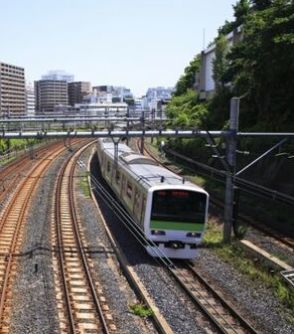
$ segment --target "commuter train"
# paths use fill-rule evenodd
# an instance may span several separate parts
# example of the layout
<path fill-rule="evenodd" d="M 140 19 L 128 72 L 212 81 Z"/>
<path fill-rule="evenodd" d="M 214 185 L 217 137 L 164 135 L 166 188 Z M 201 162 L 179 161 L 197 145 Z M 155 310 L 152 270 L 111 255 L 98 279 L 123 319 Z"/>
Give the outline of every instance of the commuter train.
<path fill-rule="evenodd" d="M 115 148 L 111 139 L 99 139 L 97 150 L 102 175 L 123 205 L 144 233 L 146 239 L 154 243 L 145 245 L 150 256 L 161 257 L 165 256 L 171 258 L 190 259 L 195 257 L 197 253 L 197 246 L 201 243 L 208 214 L 208 206 L 209 196 L 207 192 L 157 164 L 154 160 L 131 150 L 127 145 L 120 143 L 117 148 L 117 157 L 115 161 Z"/>

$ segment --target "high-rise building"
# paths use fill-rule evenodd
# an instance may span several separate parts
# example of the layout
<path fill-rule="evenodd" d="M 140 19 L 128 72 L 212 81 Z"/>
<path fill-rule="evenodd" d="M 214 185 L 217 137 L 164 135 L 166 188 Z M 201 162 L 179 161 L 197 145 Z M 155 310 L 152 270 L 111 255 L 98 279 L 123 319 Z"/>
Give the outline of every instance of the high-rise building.
<path fill-rule="evenodd" d="M 45 75 L 42 76 L 42 80 L 56 80 L 69 82 L 73 82 L 74 80 L 74 76 L 65 72 L 66 71 L 58 70 L 53 70 L 55 71 L 50 71 Z"/>
<path fill-rule="evenodd" d="M 26 85 L 26 115 L 29 116 L 33 117 L 35 114 L 35 94 L 33 85 L 31 83 Z"/>
<path fill-rule="evenodd" d="M 72 106 L 76 105 L 74 104 L 79 104 L 83 102 L 84 97 L 90 94 L 91 92 L 91 86 L 90 82 L 84 82 L 81 81 L 77 82 L 72 82 L 68 83 L 68 88 L 69 104 Z"/>
<path fill-rule="evenodd" d="M 57 110 L 66 109 L 68 105 L 68 83 L 63 80 L 40 80 L 35 82 L 35 86 L 36 108 L 36 113 L 38 114 L 53 113 L 57 111 Z"/>
<path fill-rule="evenodd" d="M 25 83 L 25 79 L 24 68 L 0 62 L 0 109 L 1 115 L 24 115 L 26 111 Z"/>

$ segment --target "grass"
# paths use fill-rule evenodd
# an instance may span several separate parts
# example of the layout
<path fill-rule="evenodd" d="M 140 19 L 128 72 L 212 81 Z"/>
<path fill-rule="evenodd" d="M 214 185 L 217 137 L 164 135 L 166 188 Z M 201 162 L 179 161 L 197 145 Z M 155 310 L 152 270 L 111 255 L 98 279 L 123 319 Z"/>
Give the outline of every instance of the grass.
<path fill-rule="evenodd" d="M 267 288 L 272 289 L 274 294 L 283 305 L 290 310 L 294 310 L 294 291 L 288 287 L 282 278 L 279 273 L 274 273 L 270 272 L 254 259 L 248 258 L 237 242 L 233 240 L 231 244 L 222 244 L 222 226 L 217 223 L 215 219 L 211 219 L 207 228 L 204 239 L 204 244 L 208 247 L 212 248 L 215 253 L 224 261 L 231 264 L 237 270 L 248 277 L 253 282 L 261 284 Z M 294 324 L 294 317 L 292 314 L 287 320 L 292 324 Z"/>
<path fill-rule="evenodd" d="M 153 316 L 154 312 L 149 308 L 146 305 L 139 303 L 135 304 L 133 304 L 129 306 L 130 309 L 132 313 L 140 317 L 144 318 L 148 317 Z"/>
<path fill-rule="evenodd" d="M 204 245 L 212 249 L 213 252 L 224 261 L 231 264 L 234 268 L 249 278 L 252 282 L 256 282 L 272 290 L 274 294 L 290 312 L 294 309 L 294 293 L 293 289 L 290 289 L 279 273 L 271 273 L 259 263 L 253 259 L 248 258 L 237 242 L 233 240 L 233 242 L 229 245 L 223 243 L 223 226 L 217 217 L 210 217 L 204 237 Z M 184 172 L 188 174 L 191 181 L 205 188 L 209 192 L 216 194 L 219 197 L 223 197 L 224 191 L 224 185 L 217 181 L 197 175 L 190 169 L 169 159 L 169 161 L 179 167 L 183 168 Z M 272 204 L 262 203 L 262 207 L 266 208 L 263 211 L 268 213 L 268 215 L 275 214 L 273 207 L 269 208 Z M 248 198 L 242 199 L 247 205 L 251 203 L 250 208 L 254 207 L 254 199 Z M 287 319 L 294 326 L 294 315 L 290 315 Z M 289 210 L 285 210 L 286 214 L 282 218 L 285 216 L 291 217 L 294 215 L 288 215 Z M 280 209 L 276 211 L 280 214 Z"/>
<path fill-rule="evenodd" d="M 83 193 L 86 198 L 90 198 L 90 190 L 88 182 L 88 174 L 84 174 L 86 175 L 82 175 L 80 179 L 80 188 L 81 188 Z"/>

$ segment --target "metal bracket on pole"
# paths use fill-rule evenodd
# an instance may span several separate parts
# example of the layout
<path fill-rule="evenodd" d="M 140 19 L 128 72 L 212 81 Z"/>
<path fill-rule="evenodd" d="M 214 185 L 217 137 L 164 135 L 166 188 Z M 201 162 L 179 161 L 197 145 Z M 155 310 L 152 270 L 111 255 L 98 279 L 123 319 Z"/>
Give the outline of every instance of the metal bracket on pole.
<path fill-rule="evenodd" d="M 127 108 L 127 122 L 126 127 L 127 135 L 127 139 L 126 144 L 129 145 L 129 139 L 128 135 L 129 129 L 129 117 L 130 113 L 129 106 Z"/>
<path fill-rule="evenodd" d="M 227 160 L 227 158 L 223 158 L 220 153 L 215 142 L 213 137 L 211 135 L 208 130 L 206 130 L 207 134 L 206 138 L 205 136 L 206 141 L 209 145 L 220 160 L 224 168 L 227 172 L 231 172 L 231 168 Z"/>
<path fill-rule="evenodd" d="M 144 141 L 145 137 L 144 139 L 145 131 L 145 114 L 143 109 L 142 114 L 141 121 L 143 134 L 141 138 L 141 142 L 140 153 L 143 154 L 144 152 Z"/>
<path fill-rule="evenodd" d="M 112 137 L 112 140 L 114 144 L 114 171 L 118 170 L 117 169 L 118 163 L 118 145 L 120 141 L 120 138 L 116 138 Z"/>
<path fill-rule="evenodd" d="M 242 173 L 247 170 L 247 169 L 255 164 L 270 153 L 277 148 L 287 141 L 287 138 L 285 138 L 271 148 L 265 152 L 260 156 L 256 159 L 250 163 L 242 169 L 238 171 L 235 175 L 236 176 L 240 175 Z"/>
<path fill-rule="evenodd" d="M 230 171 L 227 171 L 226 179 L 225 200 L 224 222 L 224 226 L 223 241 L 228 244 L 231 240 L 231 233 L 233 224 L 233 220 L 234 192 L 234 181 L 235 175 L 236 157 L 237 135 L 239 119 L 239 114 L 240 98 L 236 97 L 232 97 L 230 105 L 230 133 L 227 139 L 226 152 L 227 162 L 229 165 Z"/>

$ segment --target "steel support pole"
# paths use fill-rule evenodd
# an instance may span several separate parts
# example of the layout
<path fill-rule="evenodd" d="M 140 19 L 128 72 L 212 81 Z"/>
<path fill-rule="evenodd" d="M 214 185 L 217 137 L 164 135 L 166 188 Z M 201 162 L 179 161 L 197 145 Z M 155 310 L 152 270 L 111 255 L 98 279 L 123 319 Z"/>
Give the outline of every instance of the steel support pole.
<path fill-rule="evenodd" d="M 130 115 L 129 106 L 127 108 L 127 119 L 126 130 L 129 131 L 129 119 Z M 129 137 L 127 136 L 126 144 L 129 145 Z"/>
<path fill-rule="evenodd" d="M 236 163 L 236 157 L 237 135 L 239 119 L 239 114 L 240 98 L 232 97 L 230 105 L 230 124 L 229 135 L 227 139 L 226 151 L 227 161 L 230 167 L 230 171 L 227 171 L 226 179 L 225 200 L 224 224 L 223 241 L 228 244 L 231 240 L 231 235 L 233 220 L 234 191 L 234 178 Z"/>
<path fill-rule="evenodd" d="M 144 154 L 144 147 L 145 133 L 144 135 L 145 129 L 145 114 L 143 109 L 142 114 L 141 122 L 143 134 L 141 138 L 141 142 L 140 153 L 143 154 Z"/>

